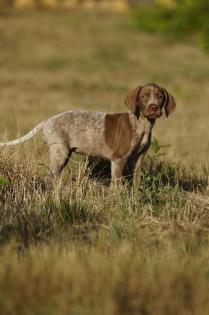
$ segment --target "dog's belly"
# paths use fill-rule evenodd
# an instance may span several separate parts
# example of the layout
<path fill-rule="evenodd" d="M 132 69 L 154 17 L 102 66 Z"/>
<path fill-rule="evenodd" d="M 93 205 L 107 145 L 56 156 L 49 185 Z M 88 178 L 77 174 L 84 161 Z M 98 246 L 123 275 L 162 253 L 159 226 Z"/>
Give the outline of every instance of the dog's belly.
<path fill-rule="evenodd" d="M 73 151 L 76 153 L 89 156 L 99 156 L 105 158 L 109 158 L 108 150 L 102 139 L 98 139 L 94 141 L 94 144 L 91 140 L 90 142 L 86 141 L 86 143 L 83 143 L 83 140 L 81 144 L 78 143 L 73 146 Z"/>
<path fill-rule="evenodd" d="M 104 155 L 105 147 L 103 132 L 100 130 L 95 131 L 87 127 L 87 128 L 83 127 L 82 130 L 80 129 L 78 133 L 76 135 L 73 130 L 70 134 L 69 141 L 69 147 L 76 153 L 87 155 L 96 156 L 102 156 Z"/>
<path fill-rule="evenodd" d="M 83 147 L 79 148 L 81 147 L 77 147 L 73 149 L 74 152 L 79 154 L 92 156 L 101 156 L 101 152 L 98 151 L 92 148 L 93 149 L 89 149 L 89 147 L 87 148 Z"/>

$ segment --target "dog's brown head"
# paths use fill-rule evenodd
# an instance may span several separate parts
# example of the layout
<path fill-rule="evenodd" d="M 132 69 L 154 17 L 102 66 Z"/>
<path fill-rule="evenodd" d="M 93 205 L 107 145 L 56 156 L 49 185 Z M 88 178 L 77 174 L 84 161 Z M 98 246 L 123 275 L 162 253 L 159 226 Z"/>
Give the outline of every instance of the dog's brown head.
<path fill-rule="evenodd" d="M 141 115 L 151 120 L 159 118 L 162 114 L 163 106 L 167 117 L 174 111 L 176 106 L 176 102 L 173 96 L 167 92 L 167 90 L 153 83 L 151 83 L 143 86 L 139 86 L 132 91 L 127 96 L 125 100 L 125 104 L 131 112 L 133 112 L 137 117 L 137 118 Z"/>

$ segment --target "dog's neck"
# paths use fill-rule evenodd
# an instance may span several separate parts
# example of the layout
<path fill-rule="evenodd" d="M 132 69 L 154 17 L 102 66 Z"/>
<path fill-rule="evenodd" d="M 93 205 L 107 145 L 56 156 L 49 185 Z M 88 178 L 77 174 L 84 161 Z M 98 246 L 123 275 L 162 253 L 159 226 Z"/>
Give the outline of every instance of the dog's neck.
<path fill-rule="evenodd" d="M 141 130 L 144 133 L 148 135 L 149 134 L 150 134 L 155 123 L 155 119 L 151 120 L 142 115 L 141 114 L 138 118 L 134 113 L 130 113 L 129 111 L 130 119 L 131 119 L 133 128 L 137 130 Z"/>
<path fill-rule="evenodd" d="M 155 123 L 155 119 L 151 120 L 146 117 L 142 116 L 144 115 L 139 115 L 141 116 L 138 119 L 138 123 L 141 125 L 143 125 L 145 133 L 149 133 L 151 132 L 153 127 Z"/>
<path fill-rule="evenodd" d="M 157 119 L 152 119 L 146 118 L 148 120 L 152 127 L 152 129 L 155 124 L 156 120 Z"/>
<path fill-rule="evenodd" d="M 141 114 L 138 118 L 136 115 L 134 115 L 135 119 L 136 121 L 137 119 L 137 123 L 142 124 L 144 126 L 145 130 L 149 130 L 151 131 L 155 124 L 156 119 L 150 119 Z"/>

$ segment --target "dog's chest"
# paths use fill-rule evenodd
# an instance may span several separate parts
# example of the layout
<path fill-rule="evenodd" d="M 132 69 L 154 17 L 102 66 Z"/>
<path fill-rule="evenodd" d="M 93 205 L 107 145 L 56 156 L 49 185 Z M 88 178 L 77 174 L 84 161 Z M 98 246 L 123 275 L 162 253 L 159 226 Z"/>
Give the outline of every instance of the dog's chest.
<path fill-rule="evenodd" d="M 147 145 L 149 141 L 150 136 L 150 132 L 145 132 L 142 137 L 141 144 L 140 142 L 139 146 L 143 147 Z"/>
<path fill-rule="evenodd" d="M 138 155 L 142 152 L 149 147 L 151 134 L 152 126 L 151 127 L 150 123 L 145 123 L 142 121 L 140 121 L 135 124 L 135 128 L 133 130 L 133 135 L 131 147 L 131 154 L 136 153 L 134 154 Z"/>

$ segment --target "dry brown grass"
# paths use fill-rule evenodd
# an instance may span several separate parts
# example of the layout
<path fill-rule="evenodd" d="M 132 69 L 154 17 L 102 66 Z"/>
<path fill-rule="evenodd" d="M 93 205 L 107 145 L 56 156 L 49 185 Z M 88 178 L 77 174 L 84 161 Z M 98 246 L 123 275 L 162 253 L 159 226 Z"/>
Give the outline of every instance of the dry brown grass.
<path fill-rule="evenodd" d="M 1 155 L 1 172 L 10 182 L 0 187 L 1 198 L 0 219 L 0 308 L 1 314 L 76 314 L 110 314 L 114 315 L 125 314 L 156 314 L 156 309 L 158 314 L 207 314 L 209 309 L 208 298 L 208 268 L 209 202 L 206 177 L 195 172 L 189 173 L 173 163 L 169 164 L 152 157 L 147 165 L 138 191 L 133 192 L 130 186 L 126 185 L 111 189 L 87 177 L 82 167 L 76 170 L 76 176 L 70 171 L 59 186 L 53 191 L 43 173 L 39 175 L 38 159 L 25 159 L 25 150 L 20 149 L 10 156 L 6 150 Z M 26 150 L 28 157 L 31 153 Z"/>

